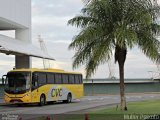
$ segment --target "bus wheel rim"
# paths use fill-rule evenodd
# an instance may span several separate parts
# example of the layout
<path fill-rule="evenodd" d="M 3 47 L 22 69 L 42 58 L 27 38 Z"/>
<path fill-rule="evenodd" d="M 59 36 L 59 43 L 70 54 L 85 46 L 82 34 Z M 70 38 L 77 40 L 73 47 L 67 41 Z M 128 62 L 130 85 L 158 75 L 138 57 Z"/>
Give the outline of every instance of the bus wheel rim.
<path fill-rule="evenodd" d="M 71 102 L 71 96 L 69 94 L 68 101 L 69 102 Z"/>
<path fill-rule="evenodd" d="M 41 104 L 44 104 L 45 101 L 43 95 L 41 98 Z"/>

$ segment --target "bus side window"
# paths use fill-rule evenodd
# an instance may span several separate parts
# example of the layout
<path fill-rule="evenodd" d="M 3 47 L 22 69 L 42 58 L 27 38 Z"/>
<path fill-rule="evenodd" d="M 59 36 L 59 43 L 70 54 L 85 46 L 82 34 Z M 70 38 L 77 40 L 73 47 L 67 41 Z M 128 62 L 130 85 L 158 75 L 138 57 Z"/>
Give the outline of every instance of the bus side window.
<path fill-rule="evenodd" d="M 69 75 L 69 84 L 74 84 L 74 75 Z"/>
<path fill-rule="evenodd" d="M 83 83 L 82 79 L 82 75 L 78 75 L 79 77 L 79 83 L 82 84 Z"/>
<path fill-rule="evenodd" d="M 56 73 L 55 76 L 55 84 L 62 84 L 62 75 L 58 73 Z"/>
<path fill-rule="evenodd" d="M 75 84 L 80 84 L 79 75 L 75 75 Z"/>
<path fill-rule="evenodd" d="M 47 73 L 47 83 L 50 84 L 54 84 L 55 82 L 54 73 Z"/>
<path fill-rule="evenodd" d="M 38 74 L 38 80 L 39 86 L 45 85 L 47 81 L 47 78 L 46 73 L 40 72 Z"/>
<path fill-rule="evenodd" d="M 64 84 L 68 84 L 69 83 L 68 79 L 68 75 L 66 74 L 62 74 L 62 83 Z"/>

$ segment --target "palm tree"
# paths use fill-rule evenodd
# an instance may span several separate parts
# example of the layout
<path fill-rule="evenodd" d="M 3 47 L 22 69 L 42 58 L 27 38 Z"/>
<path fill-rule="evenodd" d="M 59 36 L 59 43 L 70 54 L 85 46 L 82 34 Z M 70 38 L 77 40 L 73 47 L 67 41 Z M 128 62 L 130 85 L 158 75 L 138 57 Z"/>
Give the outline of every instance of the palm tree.
<path fill-rule="evenodd" d="M 160 61 L 160 54 L 157 52 L 160 47 L 160 43 L 156 37 L 160 32 L 160 26 L 155 22 L 160 10 L 158 5 L 153 4 L 152 0 L 85 0 L 84 3 L 85 3 L 84 7 L 81 11 L 81 15 L 76 16 L 68 21 L 68 24 L 74 25 L 81 29 L 80 33 L 74 37 L 72 42 L 69 46 L 69 49 L 75 49 L 76 51 L 75 56 L 74 54 L 73 68 L 77 68 L 81 65 L 85 64 L 86 78 L 92 77 L 90 76 L 95 73 L 99 65 L 105 63 L 110 60 L 114 52 L 115 62 L 118 62 L 119 67 L 120 83 L 120 90 L 121 102 L 120 106 L 121 110 L 127 110 L 126 100 L 125 96 L 124 73 L 124 66 L 126 58 L 127 53 L 127 49 L 131 49 L 135 46 L 138 46 L 141 51 L 154 62 L 159 63 Z"/>

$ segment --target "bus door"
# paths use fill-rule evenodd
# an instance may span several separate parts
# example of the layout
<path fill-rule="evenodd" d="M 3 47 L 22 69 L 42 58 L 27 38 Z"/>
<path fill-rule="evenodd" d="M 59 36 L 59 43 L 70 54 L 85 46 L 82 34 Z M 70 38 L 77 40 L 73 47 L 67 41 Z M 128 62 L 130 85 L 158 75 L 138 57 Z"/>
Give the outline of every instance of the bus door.
<path fill-rule="evenodd" d="M 38 86 L 39 88 L 38 83 L 38 75 L 35 73 L 33 73 L 32 78 L 32 94 L 31 92 L 32 96 L 31 94 L 32 98 L 32 102 L 39 102 L 39 93 Z"/>

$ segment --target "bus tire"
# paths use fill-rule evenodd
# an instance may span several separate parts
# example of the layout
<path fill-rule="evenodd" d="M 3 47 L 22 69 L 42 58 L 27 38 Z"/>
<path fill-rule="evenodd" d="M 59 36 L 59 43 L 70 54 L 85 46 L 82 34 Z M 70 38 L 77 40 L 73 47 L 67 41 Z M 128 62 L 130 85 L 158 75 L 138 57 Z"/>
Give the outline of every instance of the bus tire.
<path fill-rule="evenodd" d="M 46 101 L 46 98 L 44 94 L 42 94 L 40 98 L 39 106 L 41 106 L 45 105 Z"/>
<path fill-rule="evenodd" d="M 72 101 L 72 94 L 70 93 L 68 93 L 67 98 L 67 100 L 62 101 L 65 103 L 71 103 Z"/>

